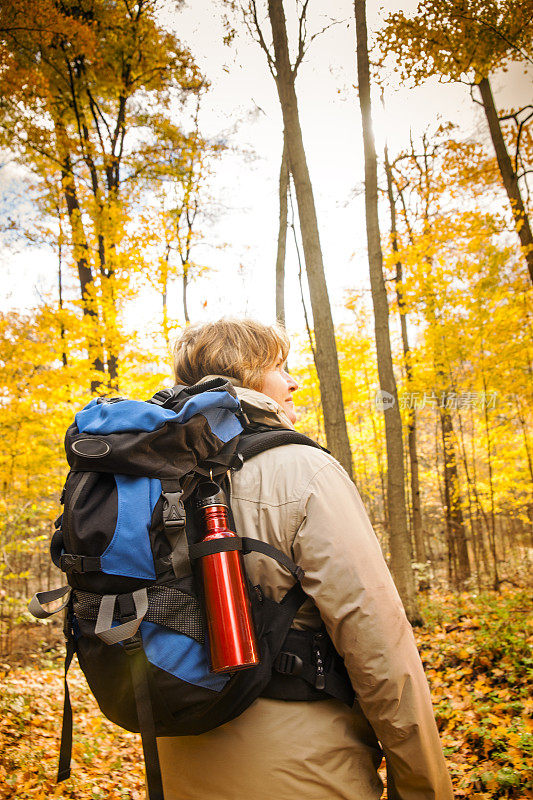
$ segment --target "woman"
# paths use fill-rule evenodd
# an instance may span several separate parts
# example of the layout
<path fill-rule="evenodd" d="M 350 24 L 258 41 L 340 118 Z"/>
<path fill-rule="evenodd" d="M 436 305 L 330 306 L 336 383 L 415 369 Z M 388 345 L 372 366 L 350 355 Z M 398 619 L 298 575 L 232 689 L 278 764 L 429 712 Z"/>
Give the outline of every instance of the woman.
<path fill-rule="evenodd" d="M 292 624 L 297 628 L 318 629 L 323 621 L 338 653 L 342 656 L 357 697 L 352 709 L 333 698 L 311 703 L 258 698 L 239 718 L 198 737 L 160 738 L 158 742 L 165 793 L 167 800 L 295 800 L 379 800 L 383 787 L 377 772 L 384 751 L 387 762 L 389 800 L 449 800 L 453 797 L 433 715 L 428 688 L 409 623 L 381 553 L 380 548 L 356 488 L 338 462 L 327 453 L 309 446 L 290 444 L 262 453 L 249 461 L 232 479 L 232 507 L 238 533 L 271 543 L 289 555 L 306 571 L 301 583 L 308 597 Z M 225 320 L 189 327 L 175 345 L 175 382 L 188 385 L 217 376 L 230 377 L 248 419 L 280 428 L 293 428 L 296 417 L 292 395 L 299 386 L 284 368 L 290 344 L 283 329 L 248 320 Z M 292 585 L 291 575 L 266 555 L 250 554 L 245 561 L 250 578 L 278 601 Z"/>

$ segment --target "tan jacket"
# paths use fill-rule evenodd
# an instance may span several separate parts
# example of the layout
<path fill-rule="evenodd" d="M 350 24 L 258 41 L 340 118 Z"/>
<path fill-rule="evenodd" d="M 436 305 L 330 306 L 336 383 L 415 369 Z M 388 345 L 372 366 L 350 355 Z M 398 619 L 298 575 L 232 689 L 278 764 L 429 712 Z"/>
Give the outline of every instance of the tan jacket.
<path fill-rule="evenodd" d="M 412 632 L 359 494 L 338 461 L 322 451 L 303 445 L 285 445 L 253 457 L 233 478 L 232 507 L 238 533 L 271 543 L 289 555 L 306 571 L 302 586 L 309 597 L 295 619 L 294 626 L 316 628 L 322 618 L 338 652 L 343 656 L 357 697 L 353 710 L 336 700 L 313 702 L 290 702 L 259 698 L 240 717 L 208 733 L 195 737 L 158 739 L 166 800 L 379 800 L 383 789 L 376 771 L 382 755 L 378 739 L 387 757 L 390 800 L 450 800 L 453 796 L 435 724 L 428 687 Z M 249 577 L 278 601 L 293 584 L 290 574 L 271 558 L 255 553 L 246 556 Z M 282 427 L 293 427 L 275 401 L 253 390 L 236 389 L 248 417 Z"/>

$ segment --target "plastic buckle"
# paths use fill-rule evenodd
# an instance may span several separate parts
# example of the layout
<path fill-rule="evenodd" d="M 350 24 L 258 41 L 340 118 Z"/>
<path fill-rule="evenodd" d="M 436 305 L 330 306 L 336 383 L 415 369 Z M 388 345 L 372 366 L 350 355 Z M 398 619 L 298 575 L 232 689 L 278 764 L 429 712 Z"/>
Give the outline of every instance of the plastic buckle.
<path fill-rule="evenodd" d="M 83 573 L 83 557 L 78 555 L 70 554 L 64 554 L 60 556 L 60 567 L 63 572 L 67 572 L 69 571 Z"/>
<path fill-rule="evenodd" d="M 129 639 L 123 641 L 122 643 L 125 650 L 130 656 L 142 649 L 142 638 L 138 633 Z"/>
<path fill-rule="evenodd" d="M 173 389 L 167 388 L 160 390 L 148 401 L 154 404 L 162 407 L 172 398 L 173 394 Z"/>
<path fill-rule="evenodd" d="M 172 530 L 183 528 L 186 523 L 186 515 L 182 500 L 183 490 L 175 492 L 162 492 L 164 503 L 162 515 L 165 529 Z"/>
<path fill-rule="evenodd" d="M 296 655 L 288 652 L 280 652 L 277 657 L 274 663 L 274 668 L 282 674 L 288 674 L 297 676 L 302 674 L 304 666 L 302 659 Z"/>

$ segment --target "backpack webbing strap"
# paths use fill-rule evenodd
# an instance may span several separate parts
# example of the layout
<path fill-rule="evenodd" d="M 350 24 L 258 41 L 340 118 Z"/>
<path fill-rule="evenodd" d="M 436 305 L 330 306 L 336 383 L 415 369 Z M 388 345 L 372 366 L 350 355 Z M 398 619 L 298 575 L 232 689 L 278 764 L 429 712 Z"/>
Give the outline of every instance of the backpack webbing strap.
<path fill-rule="evenodd" d="M 59 569 L 66 573 L 72 573 L 85 574 L 89 572 L 106 572 L 102 569 L 101 558 L 96 556 L 88 556 L 77 554 L 72 554 L 63 552 L 59 558 L 54 562 Z M 154 559 L 154 564 L 157 576 L 173 569 L 172 554 L 158 559 Z"/>
<path fill-rule="evenodd" d="M 208 555 L 216 553 L 234 551 L 242 551 L 245 555 L 253 551 L 262 553 L 274 559 L 283 566 L 299 581 L 305 575 L 304 570 L 293 561 L 284 553 L 268 543 L 248 537 L 242 537 L 235 536 L 196 543 L 189 545 L 189 558 L 193 561 Z"/>
<path fill-rule="evenodd" d="M 178 384 L 171 388 L 164 388 L 155 393 L 152 398 L 148 399 L 146 402 L 163 407 L 170 405 L 174 401 L 176 401 L 183 390 L 188 387 Z"/>
<path fill-rule="evenodd" d="M 39 592 L 34 595 L 27 608 L 33 616 L 39 619 L 45 619 L 57 613 L 65 608 L 69 602 L 71 592 L 71 588 L 68 584 L 64 586 L 53 590 L 47 591 Z M 42 604 L 47 604 L 66 596 L 66 598 L 60 606 L 53 611 L 49 611 L 44 608 Z"/>
<path fill-rule="evenodd" d="M 289 589 L 280 602 L 280 604 L 286 617 L 290 619 L 291 622 L 297 612 L 307 597 L 299 582 L 297 582 Z"/>
<path fill-rule="evenodd" d="M 65 659 L 64 668 L 64 701 L 62 726 L 57 778 L 57 784 L 70 777 L 71 771 L 70 765 L 71 763 L 73 720 L 67 676 L 68 671 L 76 648 L 75 643 L 75 639 L 70 629 L 67 634 Z"/>
<path fill-rule="evenodd" d="M 135 609 L 135 615 L 126 621 L 118 625 L 113 626 L 113 620 L 115 604 L 118 595 L 104 595 L 101 600 L 94 633 L 108 645 L 113 645 L 135 636 L 142 621 L 148 609 L 148 600 L 146 588 L 135 591 L 131 594 Z"/>
<path fill-rule="evenodd" d="M 267 450 L 287 444 L 301 444 L 311 446 L 329 452 L 316 442 L 303 434 L 293 430 L 285 429 L 267 429 L 262 431 L 241 434 L 237 449 L 245 461 Z"/>
<path fill-rule="evenodd" d="M 140 636 L 124 644 L 130 658 L 130 668 L 143 749 L 145 764 L 146 780 L 149 800 L 164 800 L 162 781 L 158 753 L 155 727 L 149 681 L 149 664 L 145 654 Z"/>
<path fill-rule="evenodd" d="M 297 677 L 302 679 L 315 688 L 333 697 L 350 706 L 353 704 L 354 694 L 352 687 L 347 683 L 346 679 L 332 671 L 326 672 L 323 676 L 323 682 L 317 687 L 317 671 L 315 667 L 303 662 L 301 658 L 294 653 L 290 652 L 282 651 L 278 655 L 274 663 L 274 668 L 277 673 L 284 676 L 288 675 Z"/>
<path fill-rule="evenodd" d="M 241 537 L 235 536 L 228 537 L 214 540 L 203 541 L 189 545 L 189 557 L 192 562 L 205 556 L 223 552 L 239 551 L 243 551 L 243 541 Z"/>
<path fill-rule="evenodd" d="M 85 573 L 89 572 L 102 571 L 101 560 L 99 556 L 88 556 L 63 552 L 59 558 L 59 563 L 56 565 L 64 572 L 68 572 Z"/>
<path fill-rule="evenodd" d="M 250 552 L 258 552 L 266 555 L 274 559 L 283 566 L 299 581 L 304 577 L 305 573 L 302 567 L 298 566 L 292 559 L 280 550 L 276 548 L 268 543 L 248 537 L 242 537 L 243 545 L 243 553 L 246 554 Z"/>

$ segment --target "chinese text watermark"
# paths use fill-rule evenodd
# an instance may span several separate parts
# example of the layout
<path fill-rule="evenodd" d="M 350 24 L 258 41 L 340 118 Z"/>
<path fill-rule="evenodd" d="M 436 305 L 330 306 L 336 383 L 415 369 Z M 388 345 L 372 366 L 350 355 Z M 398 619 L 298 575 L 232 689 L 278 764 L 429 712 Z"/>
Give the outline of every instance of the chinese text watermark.
<path fill-rule="evenodd" d="M 399 396 L 399 407 L 420 410 L 426 408 L 445 408 L 451 410 L 474 408 L 479 410 L 495 408 L 499 402 L 498 392 L 472 391 L 454 392 L 456 391 L 428 392 L 415 391 L 405 393 Z M 377 390 L 375 397 L 375 405 L 378 410 L 385 411 L 392 407 L 395 403 L 393 395 L 383 390 Z"/>

